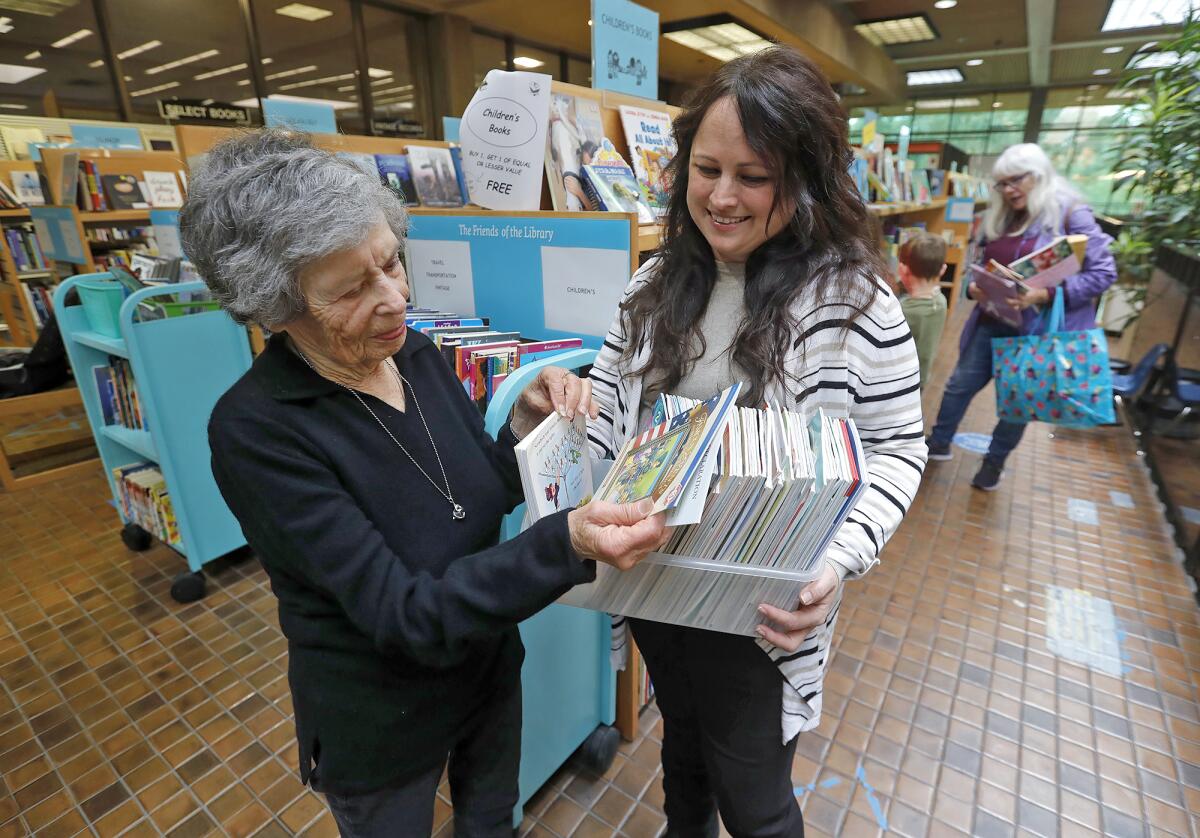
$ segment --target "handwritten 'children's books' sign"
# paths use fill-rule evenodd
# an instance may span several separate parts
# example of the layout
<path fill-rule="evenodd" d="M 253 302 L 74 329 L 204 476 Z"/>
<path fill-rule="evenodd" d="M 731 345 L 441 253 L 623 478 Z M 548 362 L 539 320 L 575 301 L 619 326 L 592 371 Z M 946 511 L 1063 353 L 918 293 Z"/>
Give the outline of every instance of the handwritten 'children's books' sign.
<path fill-rule="evenodd" d="M 487 208 L 503 210 L 538 210 L 540 203 L 549 114 L 551 77 L 544 74 L 490 70 L 464 113 L 460 127 L 463 172 L 472 202 Z"/>

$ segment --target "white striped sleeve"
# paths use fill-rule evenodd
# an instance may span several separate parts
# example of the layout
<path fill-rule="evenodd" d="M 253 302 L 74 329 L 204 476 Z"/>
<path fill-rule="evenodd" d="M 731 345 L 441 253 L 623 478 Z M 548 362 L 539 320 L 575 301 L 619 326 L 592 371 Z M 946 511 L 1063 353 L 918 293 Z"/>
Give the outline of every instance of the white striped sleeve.
<path fill-rule="evenodd" d="M 927 458 L 920 398 L 918 360 L 914 342 L 895 295 L 880 283 L 880 292 L 865 314 L 853 323 L 846 342 L 847 382 L 851 416 L 861 437 L 869 486 L 836 535 L 826 555 L 845 577 L 859 577 L 877 564 L 880 551 L 901 522 L 916 495 Z"/>

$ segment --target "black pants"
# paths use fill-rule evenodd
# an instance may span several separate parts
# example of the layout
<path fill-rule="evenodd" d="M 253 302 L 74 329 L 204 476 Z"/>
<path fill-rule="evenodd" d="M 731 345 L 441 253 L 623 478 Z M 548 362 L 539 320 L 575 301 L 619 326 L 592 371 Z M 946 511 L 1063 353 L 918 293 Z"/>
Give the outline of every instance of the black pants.
<path fill-rule="evenodd" d="M 514 688 L 498 695 L 481 709 L 448 754 L 448 774 L 453 807 L 455 838 L 511 838 L 513 834 L 512 817 L 519 795 L 518 783 L 522 713 L 520 682 Z M 325 793 L 342 838 L 426 838 L 432 834 L 435 796 L 445 763 L 444 759 L 436 768 L 404 785 L 358 795 L 343 796 Z"/>
<path fill-rule="evenodd" d="M 668 836 L 683 838 L 714 838 L 718 835 L 717 810 L 732 838 L 804 838 L 803 821 L 790 778 L 797 739 L 781 744 L 782 674 L 752 638 L 631 619 L 631 630 L 648 668 L 664 723 L 662 757 Z"/>

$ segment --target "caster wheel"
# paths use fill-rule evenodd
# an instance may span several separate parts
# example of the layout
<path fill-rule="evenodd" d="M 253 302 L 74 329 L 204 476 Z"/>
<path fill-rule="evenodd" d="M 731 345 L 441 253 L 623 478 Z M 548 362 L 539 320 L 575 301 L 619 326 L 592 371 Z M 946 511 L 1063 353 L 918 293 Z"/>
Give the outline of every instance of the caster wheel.
<path fill-rule="evenodd" d="M 148 549 L 151 545 L 153 540 L 151 535 L 136 524 L 130 523 L 125 525 L 121 531 L 121 538 L 126 547 L 130 550 L 136 552 L 140 552 Z"/>
<path fill-rule="evenodd" d="M 172 598 L 178 602 L 184 604 L 198 601 L 206 595 L 206 581 L 202 572 L 190 572 L 178 575 L 173 582 L 170 591 Z"/>
<path fill-rule="evenodd" d="M 620 740 L 619 731 L 613 726 L 601 724 L 585 739 L 580 748 L 580 756 L 585 767 L 598 774 L 602 774 L 608 770 L 616 756 Z"/>

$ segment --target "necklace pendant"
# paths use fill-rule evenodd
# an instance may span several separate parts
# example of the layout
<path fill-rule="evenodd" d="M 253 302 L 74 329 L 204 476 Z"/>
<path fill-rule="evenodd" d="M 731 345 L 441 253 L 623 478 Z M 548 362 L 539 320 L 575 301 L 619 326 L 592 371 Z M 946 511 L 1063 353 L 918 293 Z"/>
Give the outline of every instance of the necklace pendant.
<path fill-rule="evenodd" d="M 452 518 L 455 520 L 461 520 L 465 518 L 465 511 L 462 506 L 458 504 L 454 504 L 452 512 Z"/>

